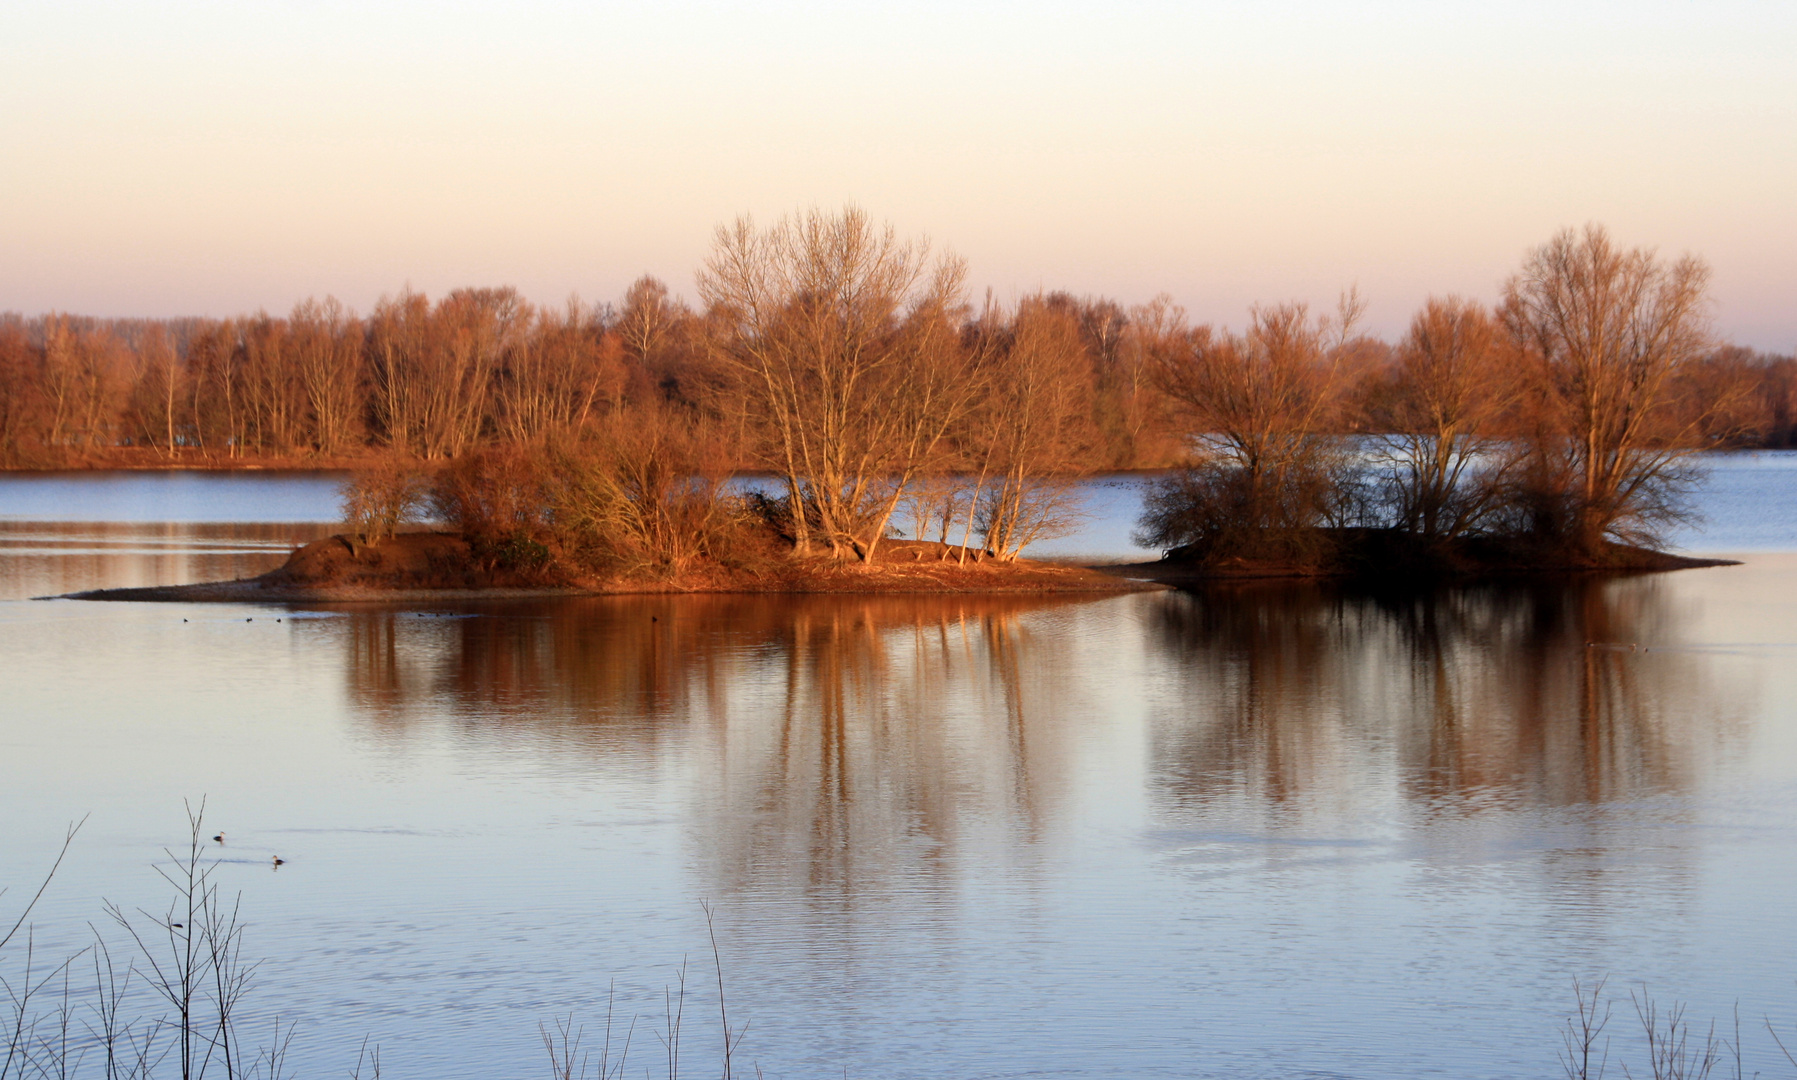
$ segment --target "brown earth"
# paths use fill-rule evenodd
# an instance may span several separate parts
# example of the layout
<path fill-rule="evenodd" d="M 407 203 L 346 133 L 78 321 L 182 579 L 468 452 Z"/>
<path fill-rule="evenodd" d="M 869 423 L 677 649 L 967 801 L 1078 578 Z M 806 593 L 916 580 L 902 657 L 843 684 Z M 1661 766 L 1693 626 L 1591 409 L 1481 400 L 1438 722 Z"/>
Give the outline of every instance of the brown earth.
<path fill-rule="evenodd" d="M 212 602 L 298 602 L 498 598 L 657 593 L 1116 593 L 1165 587 L 1141 579 L 1088 568 L 1019 559 L 1009 564 L 981 557 L 937 542 L 890 540 L 881 542 L 874 565 L 782 557 L 750 570 L 711 565 L 671 580 L 580 578 L 550 569 L 508 569 L 481 555 L 460 534 L 414 531 L 367 544 L 341 534 L 298 548 L 283 566 L 252 579 L 187 585 L 94 590 L 70 595 L 75 599 Z"/>
<path fill-rule="evenodd" d="M 299 547 L 283 566 L 252 579 L 187 585 L 95 590 L 70 595 L 76 599 L 210 602 L 315 602 L 506 598 L 633 594 L 728 593 L 796 594 L 953 593 L 1111 593 L 1257 579 L 1338 579 L 1396 586 L 1506 578 L 1645 573 L 1733 564 L 1727 560 L 1697 559 L 1615 543 L 1590 556 L 1537 549 L 1506 541 L 1470 541 L 1427 547 L 1389 530 L 1344 530 L 1332 537 L 1328 561 L 1308 564 L 1238 558 L 1209 560 L 1176 554 L 1154 562 L 1085 567 L 1020 559 L 1007 563 L 935 541 L 883 540 L 874 565 L 776 555 L 748 568 L 709 564 L 671 579 L 580 577 L 549 564 L 536 569 L 510 567 L 453 532 L 410 532 L 369 544 L 341 534 Z"/>

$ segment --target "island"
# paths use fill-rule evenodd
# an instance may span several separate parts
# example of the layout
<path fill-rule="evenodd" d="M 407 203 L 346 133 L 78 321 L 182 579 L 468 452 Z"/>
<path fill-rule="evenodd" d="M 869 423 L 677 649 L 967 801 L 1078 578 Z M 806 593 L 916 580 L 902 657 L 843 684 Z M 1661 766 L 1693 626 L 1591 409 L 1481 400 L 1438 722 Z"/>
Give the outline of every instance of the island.
<path fill-rule="evenodd" d="M 91 590 L 66 595 L 64 599 L 128 601 L 285 603 L 473 599 L 678 593 L 1080 593 L 1111 594 L 1168 588 L 1139 574 L 1021 558 L 1003 560 L 938 542 L 888 539 L 880 547 L 880 560 L 870 564 L 826 558 L 764 557 L 704 561 L 673 574 L 595 575 L 552 559 L 538 562 L 451 531 L 402 532 L 371 542 L 343 533 L 298 547 L 282 566 L 256 577 L 220 582 Z"/>
<path fill-rule="evenodd" d="M 1335 581 L 1374 589 L 1419 588 L 1490 581 L 1650 573 L 1733 564 L 1732 560 L 1689 557 L 1615 542 L 1585 554 L 1511 538 L 1475 537 L 1448 543 L 1427 543 L 1396 529 L 1315 530 L 1304 547 L 1313 557 L 1294 560 L 1292 543 L 1268 546 L 1287 555 L 1217 558 L 1189 549 L 1173 549 L 1157 561 L 1087 565 L 1009 557 L 934 541 L 885 539 L 874 563 L 762 550 L 759 558 L 704 559 L 673 573 L 604 575 L 587 572 L 566 561 L 445 531 L 408 531 L 370 541 L 345 532 L 297 547 L 282 566 L 255 577 L 217 582 L 82 591 L 59 598 L 122 601 L 301 603 L 700 593 L 854 594 L 891 593 L 1125 593 L 1173 588 L 1196 589 L 1232 581 L 1282 579 Z"/>

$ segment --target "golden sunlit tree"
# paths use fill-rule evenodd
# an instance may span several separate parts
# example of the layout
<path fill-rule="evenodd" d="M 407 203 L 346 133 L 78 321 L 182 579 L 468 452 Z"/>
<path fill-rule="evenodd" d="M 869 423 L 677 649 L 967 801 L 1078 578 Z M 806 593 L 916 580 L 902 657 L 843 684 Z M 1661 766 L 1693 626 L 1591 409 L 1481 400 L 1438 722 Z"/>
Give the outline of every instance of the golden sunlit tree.
<path fill-rule="evenodd" d="M 361 438 L 363 326 L 334 298 L 328 297 L 324 301 L 308 300 L 296 306 L 290 318 L 290 346 L 309 414 L 313 445 L 325 455 L 337 455 L 346 451 Z"/>
<path fill-rule="evenodd" d="M 988 551 L 1002 561 L 1013 561 L 1029 543 L 1063 533 L 1078 519 L 1064 476 L 1082 471 L 1080 458 L 1093 444 L 1091 407 L 1094 389 L 1093 370 L 1082 336 L 1079 312 L 1073 306 L 1039 295 L 1023 299 L 1007 325 L 998 330 L 999 346 L 992 350 L 982 403 L 969 430 L 969 441 L 978 448 L 980 466 L 969 506 Z"/>
<path fill-rule="evenodd" d="M 953 344 L 962 313 L 963 265 L 951 256 L 931 260 L 925 244 L 900 242 L 891 226 L 877 227 L 862 210 L 851 206 L 836 214 L 813 210 L 760 230 L 748 217 L 718 230 L 712 253 L 699 276 L 699 292 L 711 310 L 715 358 L 731 379 L 737 406 L 765 432 L 761 460 L 783 480 L 795 550 L 802 555 L 823 547 L 836 556 L 871 561 L 908 483 L 924 469 L 971 398 Z"/>
<path fill-rule="evenodd" d="M 1696 364 L 1708 348 L 1708 265 L 1691 255 L 1665 262 L 1649 249 L 1621 249 L 1601 226 L 1589 225 L 1582 230 L 1565 230 L 1531 253 L 1505 287 L 1504 319 L 1514 336 L 1531 351 L 1537 368 L 1539 423 L 1530 508 L 1535 529 L 1593 552 L 1608 538 L 1641 542 L 1680 517 L 1679 495 L 1689 480 L 1682 468 L 1702 427 L 1698 419 L 1676 407 L 1678 377 Z"/>
<path fill-rule="evenodd" d="M 32 463 L 41 452 L 39 444 L 44 426 L 42 400 L 36 370 L 36 357 L 23 321 L 15 316 L 0 316 L 0 466 L 12 467 Z"/>
<path fill-rule="evenodd" d="M 620 399 L 625 377 L 616 336 L 606 329 L 602 310 L 592 309 L 572 298 L 562 310 L 546 309 L 535 313 L 533 323 L 506 352 L 495 392 L 496 419 L 503 436 L 522 443 L 544 437 L 567 438 L 585 427 L 595 416 L 609 411 Z"/>
<path fill-rule="evenodd" d="M 172 457 L 177 449 L 185 376 L 180 357 L 168 329 L 160 324 L 151 324 L 140 335 L 136 345 L 140 368 L 135 404 L 138 426 L 147 442 L 160 445 L 164 456 Z"/>

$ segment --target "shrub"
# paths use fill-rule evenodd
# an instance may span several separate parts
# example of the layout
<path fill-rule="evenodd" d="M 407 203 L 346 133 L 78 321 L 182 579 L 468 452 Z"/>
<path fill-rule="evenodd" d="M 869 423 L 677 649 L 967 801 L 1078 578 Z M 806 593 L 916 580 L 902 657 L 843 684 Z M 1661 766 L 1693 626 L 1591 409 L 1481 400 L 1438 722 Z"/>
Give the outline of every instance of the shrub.
<path fill-rule="evenodd" d="M 710 443 L 696 425 L 683 418 L 658 412 L 606 427 L 594 440 L 556 454 L 555 526 L 565 545 L 587 566 L 605 572 L 668 578 L 682 574 L 704 559 L 727 559 L 750 517 L 742 501 L 725 496 Z"/>
<path fill-rule="evenodd" d="M 412 465 L 396 458 L 388 458 L 355 471 L 340 489 L 342 513 L 349 528 L 362 542 L 372 544 L 391 536 L 400 524 L 417 521 L 426 508 L 431 489 L 423 475 Z"/>
<path fill-rule="evenodd" d="M 560 546 L 554 512 L 553 453 L 538 445 L 513 445 L 484 449 L 456 459 L 439 471 L 430 486 L 429 503 L 435 515 L 461 533 L 476 558 L 490 570 L 506 571 L 537 582 L 552 576 L 557 564 L 556 551 Z"/>

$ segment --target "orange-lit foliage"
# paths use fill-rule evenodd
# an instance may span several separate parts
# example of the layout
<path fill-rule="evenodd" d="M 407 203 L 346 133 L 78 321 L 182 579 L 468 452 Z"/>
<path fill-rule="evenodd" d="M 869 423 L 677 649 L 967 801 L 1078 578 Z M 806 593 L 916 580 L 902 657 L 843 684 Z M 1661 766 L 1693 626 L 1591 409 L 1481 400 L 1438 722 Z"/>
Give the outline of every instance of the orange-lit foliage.
<path fill-rule="evenodd" d="M 630 576 L 671 579 L 686 573 L 705 560 L 728 561 L 753 546 L 743 532 L 748 524 L 738 500 L 723 493 L 720 482 L 726 471 L 717 452 L 718 444 L 706 427 L 667 409 L 654 409 L 608 421 L 587 444 L 561 448 L 554 456 L 557 478 L 553 493 L 553 524 L 561 547 L 589 570 Z"/>
<path fill-rule="evenodd" d="M 1534 360 L 1531 381 L 1537 420 L 1525 497 L 1531 530 L 1591 552 L 1607 539 L 1649 540 L 1658 528 L 1678 517 L 1684 457 L 1701 443 L 1705 418 L 1732 398 L 1732 391 L 1694 408 L 1679 395 L 1710 348 L 1706 315 L 1708 266 L 1691 256 L 1666 262 L 1647 249 L 1621 249 L 1600 226 L 1588 226 L 1581 231 L 1565 230 L 1534 251 L 1506 287 L 1504 314 L 1510 333 Z"/>
<path fill-rule="evenodd" d="M 1454 297 L 1430 299 L 1413 321 L 1390 366 L 1390 383 L 1383 401 L 1387 419 L 1378 460 L 1391 515 L 1398 526 L 1429 539 L 1451 539 L 1485 526 L 1499 509 L 1518 458 L 1516 441 L 1501 439 L 1503 421 L 1516 404 L 1520 390 L 1517 350 L 1487 310 L 1475 303 Z"/>
<path fill-rule="evenodd" d="M 903 504 L 920 530 L 965 540 L 985 525 L 988 546 L 1012 553 L 1030 532 L 1017 512 L 1046 478 L 1175 465 L 1196 449 L 1221 472 L 1192 480 L 1223 520 L 1256 528 L 1379 519 L 1427 536 L 1519 527 L 1593 542 L 1661 521 L 1672 505 L 1681 456 L 1695 447 L 1791 446 L 1797 438 L 1797 360 L 1717 346 L 1701 334 L 1702 265 L 1617 249 L 1600 231 L 1561 235 L 1536 252 L 1509 290 L 1501 327 L 1432 301 L 1407 339 L 1393 344 L 1317 327 L 1298 305 L 1259 309 L 1245 334 L 1189 325 L 1167 297 L 1137 306 L 1052 292 L 976 313 L 963 301 L 959 260 L 934 259 L 851 207 L 760 230 L 746 222 L 721 232 L 693 308 L 653 277 L 637 280 L 617 304 L 534 307 L 511 288 L 459 289 L 437 299 L 402 291 L 360 316 L 331 299 L 301 301 L 284 317 L 258 313 L 230 319 L 100 320 L 63 314 L 0 317 L 0 467 L 102 467 L 119 464 L 348 466 L 392 454 L 411 461 L 502 460 L 510 447 L 540 444 L 627 457 L 638 439 L 702 432 L 705 475 L 772 470 L 788 487 L 786 527 L 798 545 L 871 562 Z M 1389 435 L 1384 495 L 1345 489 L 1331 454 L 1352 434 Z M 1527 461 L 1468 472 L 1466 450 L 1529 447 Z M 1575 327 L 1581 288 L 1624 315 Z M 1452 344 L 1490 332 L 1490 350 Z"/>
<path fill-rule="evenodd" d="M 550 455 L 538 444 L 503 444 L 472 451 L 439 468 L 430 484 L 428 499 L 431 515 L 463 535 L 488 569 L 515 574 L 552 574 L 556 557 L 553 509 L 556 482 Z"/>
<path fill-rule="evenodd" d="M 417 520 L 429 506 L 431 491 L 425 475 L 412 463 L 404 459 L 390 456 L 368 463 L 356 470 L 344 484 L 341 491 L 343 514 L 351 532 L 365 543 L 376 543 L 393 535 L 400 524 Z"/>

